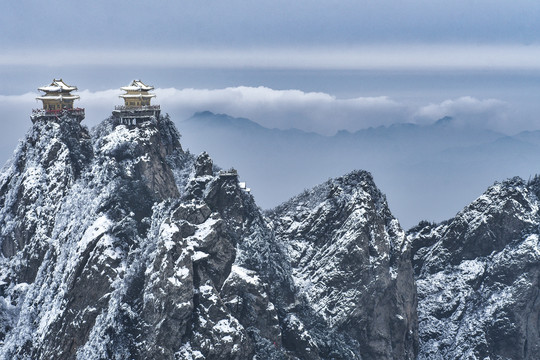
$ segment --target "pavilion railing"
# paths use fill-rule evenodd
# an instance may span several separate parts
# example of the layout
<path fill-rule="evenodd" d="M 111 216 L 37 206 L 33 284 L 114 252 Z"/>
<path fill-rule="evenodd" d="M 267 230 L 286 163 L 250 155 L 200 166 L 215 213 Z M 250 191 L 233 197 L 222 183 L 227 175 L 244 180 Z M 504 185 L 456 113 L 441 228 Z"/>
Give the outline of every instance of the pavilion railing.
<path fill-rule="evenodd" d="M 133 106 L 117 105 L 116 107 L 115 105 L 115 110 L 160 110 L 160 105 L 151 105 L 137 106 Z"/>

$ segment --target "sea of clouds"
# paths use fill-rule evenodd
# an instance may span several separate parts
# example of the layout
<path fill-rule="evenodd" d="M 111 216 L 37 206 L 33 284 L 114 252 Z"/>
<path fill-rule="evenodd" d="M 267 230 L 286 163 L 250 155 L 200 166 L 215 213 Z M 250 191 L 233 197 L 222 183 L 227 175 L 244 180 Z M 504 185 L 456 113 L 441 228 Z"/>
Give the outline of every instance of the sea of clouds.
<path fill-rule="evenodd" d="M 160 104 L 164 113 L 169 113 L 174 120 L 181 121 L 188 118 L 196 112 L 209 111 L 247 118 L 267 128 L 287 129 L 292 128 L 331 136 L 341 129 L 352 132 L 369 127 L 387 126 L 397 123 L 408 123 L 427 124 L 432 123 L 445 116 L 455 117 L 465 126 L 488 128 L 497 131 L 510 133 L 536 127 L 536 125 L 509 119 L 511 108 L 506 102 L 496 99 L 480 99 L 468 96 L 445 100 L 438 103 L 429 103 L 418 106 L 386 96 L 342 98 L 323 92 L 308 92 L 292 89 L 281 90 L 264 87 L 239 86 L 219 89 L 195 89 L 159 88 L 155 90 L 157 97 L 155 102 Z M 30 125 L 29 116 L 32 108 L 39 108 L 42 104 L 34 98 L 39 94 L 32 92 L 19 95 L 0 95 L 0 107 L 3 115 L 4 129 L 1 133 L 0 160 L 4 163 L 10 155 L 18 139 L 22 138 Z M 81 98 L 75 105 L 86 108 L 86 124 L 91 127 L 108 117 L 115 105 L 121 104 L 123 100 L 118 97 L 121 93 L 117 88 L 103 91 L 82 90 L 78 93 Z"/>

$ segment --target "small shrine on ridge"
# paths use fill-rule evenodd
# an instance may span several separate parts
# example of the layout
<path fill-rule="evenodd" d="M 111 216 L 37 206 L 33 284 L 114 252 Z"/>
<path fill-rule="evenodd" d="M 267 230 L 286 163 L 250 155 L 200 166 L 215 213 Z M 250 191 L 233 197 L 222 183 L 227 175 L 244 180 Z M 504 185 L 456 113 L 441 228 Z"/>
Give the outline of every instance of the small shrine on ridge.
<path fill-rule="evenodd" d="M 120 87 L 121 90 L 126 92 L 118 97 L 125 99 L 124 100 L 124 105 L 115 106 L 113 114 L 119 124 L 130 125 L 139 125 L 146 121 L 157 120 L 159 119 L 160 111 L 160 105 L 151 105 L 151 99 L 157 95 L 150 93 L 154 88 L 153 86 L 147 85 L 140 80 L 133 80 L 128 86 Z"/>
<path fill-rule="evenodd" d="M 82 108 L 74 108 L 74 101 L 80 99 L 80 96 L 71 94 L 71 92 L 77 90 L 77 87 L 68 85 L 61 79 L 53 79 L 52 84 L 38 88 L 38 90 L 44 93 L 42 96 L 38 96 L 35 100 L 41 100 L 43 104 L 43 109 L 35 109 L 32 111 L 31 120 L 34 122 L 39 119 L 52 120 L 57 119 L 61 116 L 67 114 L 72 117 L 76 118 L 81 122 L 85 116 L 85 110 Z"/>

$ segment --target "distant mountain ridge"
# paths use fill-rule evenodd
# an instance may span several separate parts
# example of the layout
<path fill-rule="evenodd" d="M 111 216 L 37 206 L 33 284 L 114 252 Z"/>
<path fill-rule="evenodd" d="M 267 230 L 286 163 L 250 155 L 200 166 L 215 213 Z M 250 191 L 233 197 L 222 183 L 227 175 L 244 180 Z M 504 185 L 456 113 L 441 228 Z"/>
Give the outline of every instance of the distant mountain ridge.
<path fill-rule="evenodd" d="M 176 123 L 182 134 L 185 147 L 196 152 L 206 150 L 221 164 L 238 168 L 249 183 L 258 202 L 264 208 L 271 208 L 300 192 L 307 186 L 312 186 L 356 168 L 369 169 L 391 201 L 393 211 L 406 227 L 412 226 L 422 219 L 440 221 L 452 216 L 495 180 L 500 180 L 517 175 L 527 178 L 540 170 L 540 142 L 540 132 L 525 132 L 512 136 L 472 127 L 468 127 L 449 117 L 443 118 L 431 125 L 399 124 L 369 128 L 352 133 L 343 130 L 332 136 L 324 136 L 295 129 L 284 130 L 267 128 L 247 119 L 203 111 L 184 121 Z"/>

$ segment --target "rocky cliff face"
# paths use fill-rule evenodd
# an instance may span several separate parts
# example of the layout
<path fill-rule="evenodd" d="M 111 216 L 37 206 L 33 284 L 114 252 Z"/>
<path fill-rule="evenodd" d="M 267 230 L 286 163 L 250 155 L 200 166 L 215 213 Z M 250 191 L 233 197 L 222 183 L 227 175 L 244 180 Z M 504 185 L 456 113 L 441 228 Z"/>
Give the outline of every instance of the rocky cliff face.
<path fill-rule="evenodd" d="M 455 217 L 441 224 L 421 223 L 405 235 L 368 172 L 356 171 L 308 190 L 264 215 L 250 194 L 240 187 L 235 172 L 219 172 L 206 152 L 196 157 L 182 150 L 179 134 L 167 116 L 136 127 L 117 126 L 109 118 L 91 132 L 74 119 L 65 117 L 56 121 L 35 123 L 0 176 L 0 359 L 443 359 L 540 359 L 540 277 L 540 177 L 527 183 L 517 178 L 495 185 Z"/>
<path fill-rule="evenodd" d="M 57 122 L 36 122 L 0 178 L 0 359 L 252 359 L 327 359 L 414 358 L 416 347 L 415 293 L 408 241 L 367 173 L 354 173 L 324 185 L 289 202 L 265 217 L 256 205 L 252 196 L 239 187 L 235 174 L 218 174 L 207 153 L 196 158 L 181 149 L 178 133 L 167 116 L 138 127 L 115 126 L 110 118 L 91 132 L 67 116 Z"/>
<path fill-rule="evenodd" d="M 302 344 L 303 339 L 292 336 L 288 339 L 299 347 L 308 346 L 312 354 L 319 354 L 324 358 L 341 357 L 351 359 L 414 359 L 416 354 L 417 321 L 416 308 L 416 293 L 410 257 L 410 246 L 396 219 L 391 215 L 385 198 L 376 187 L 370 173 L 358 171 L 330 181 L 296 197 L 277 208 L 269 214 L 275 228 L 276 236 L 285 251 L 297 292 L 299 302 L 293 323 L 302 321 L 310 336 L 310 345 Z M 328 339 L 328 333 L 336 334 L 335 339 Z"/>
<path fill-rule="evenodd" d="M 97 130 L 94 138 L 73 119 L 66 117 L 56 122 L 36 122 L 11 163 L 4 171 L 0 187 L 3 204 L 1 212 L 2 232 L 1 284 L 2 308 L 6 320 L 1 336 L 3 340 L 2 353 L 6 358 L 72 358 L 92 339 L 93 331 L 113 301 L 113 297 L 125 283 L 126 277 L 139 260 L 132 255 L 141 249 L 143 240 L 149 236 L 154 204 L 161 199 L 179 194 L 173 174 L 167 165 L 167 156 L 182 152 L 177 143 L 170 143 L 170 135 L 176 131 L 165 120 L 160 128 L 156 123 L 140 128 L 115 127 L 107 120 Z M 155 179 L 147 175 L 154 169 Z"/>
<path fill-rule="evenodd" d="M 518 177 L 492 186 L 481 196 L 452 219 L 439 225 L 423 223 L 412 229 L 408 235 L 413 247 L 413 260 L 417 280 L 419 301 L 420 359 L 540 359 L 540 335 L 539 330 L 540 308 L 539 286 L 540 264 L 540 246 L 539 242 L 540 224 L 539 209 L 540 181 L 536 179 L 528 184 Z"/>

